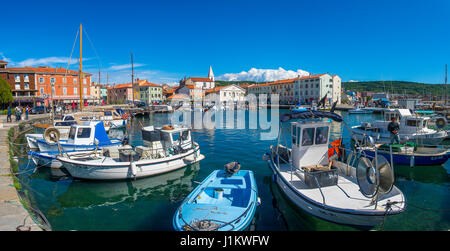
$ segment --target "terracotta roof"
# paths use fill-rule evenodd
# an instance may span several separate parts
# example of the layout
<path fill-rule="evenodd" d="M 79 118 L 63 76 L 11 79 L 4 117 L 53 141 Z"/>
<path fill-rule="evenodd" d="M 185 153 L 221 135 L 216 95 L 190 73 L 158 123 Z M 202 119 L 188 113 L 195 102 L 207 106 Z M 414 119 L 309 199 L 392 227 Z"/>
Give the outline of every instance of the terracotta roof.
<path fill-rule="evenodd" d="M 222 89 L 226 87 L 229 87 L 227 86 L 222 86 L 220 87 L 214 87 L 216 88 L 206 90 L 205 93 L 214 93 L 221 90 Z"/>
<path fill-rule="evenodd" d="M 307 79 L 320 77 L 324 75 L 326 75 L 326 72 L 325 74 L 321 74 L 311 75 L 301 77 L 290 79 L 279 80 L 272 82 L 256 85 L 248 86 L 252 88 L 254 87 L 257 87 L 273 85 L 288 83 L 294 82 L 296 80 L 303 79 Z"/>
<path fill-rule="evenodd" d="M 1 69 L 0 71 L 20 72 L 26 72 L 45 73 L 50 74 L 54 73 L 61 74 L 78 74 L 78 71 L 70 70 L 65 70 L 67 69 L 61 67 L 57 68 L 45 67 L 8 67 L 4 69 Z M 83 72 L 83 74 L 91 76 L 93 74 Z"/>
<path fill-rule="evenodd" d="M 206 77 L 191 77 L 187 79 L 190 79 L 195 82 L 213 82 L 212 80 Z"/>
<path fill-rule="evenodd" d="M 139 86 L 150 86 L 157 87 L 161 87 L 161 85 L 156 84 L 148 82 L 149 81 L 146 81 L 142 83 L 141 81 L 139 84 Z"/>
<path fill-rule="evenodd" d="M 190 98 L 186 95 L 182 94 L 174 94 L 170 96 L 169 95 L 168 99 L 188 99 Z"/>
<path fill-rule="evenodd" d="M 112 87 L 110 88 L 113 89 L 128 88 L 129 88 L 133 87 L 131 85 L 131 83 L 128 83 L 124 84 L 119 84 Z"/>

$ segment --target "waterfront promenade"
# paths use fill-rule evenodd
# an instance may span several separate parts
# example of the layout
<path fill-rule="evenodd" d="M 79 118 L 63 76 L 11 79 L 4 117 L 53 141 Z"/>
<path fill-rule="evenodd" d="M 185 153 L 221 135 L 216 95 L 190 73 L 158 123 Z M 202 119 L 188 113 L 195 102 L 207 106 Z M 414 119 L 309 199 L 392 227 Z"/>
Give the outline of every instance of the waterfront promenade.
<path fill-rule="evenodd" d="M 0 126 L 3 125 L 0 129 L 0 231 L 16 231 L 18 226 L 20 230 L 41 231 L 41 228 L 36 225 L 29 215 L 27 210 L 23 206 L 20 201 L 18 194 L 14 186 L 13 177 L 11 171 L 9 159 L 8 132 L 11 127 L 18 126 L 20 122 L 24 122 L 24 120 L 16 122 L 14 115 L 12 116 L 13 122 L 11 123 L 6 123 L 6 115 L 0 115 Z M 47 117 L 47 114 L 41 114 L 37 115 L 30 115 L 28 120 L 39 118 Z"/>

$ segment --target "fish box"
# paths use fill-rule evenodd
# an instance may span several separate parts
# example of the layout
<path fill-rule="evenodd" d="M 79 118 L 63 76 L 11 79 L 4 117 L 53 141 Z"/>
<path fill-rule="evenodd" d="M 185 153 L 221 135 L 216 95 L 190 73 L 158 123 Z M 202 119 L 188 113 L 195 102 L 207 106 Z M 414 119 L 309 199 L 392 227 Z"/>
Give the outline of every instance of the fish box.
<path fill-rule="evenodd" d="M 309 188 L 318 188 L 317 182 L 321 187 L 323 187 L 337 185 L 338 181 L 338 177 L 337 168 L 333 167 L 332 166 L 331 170 L 323 171 L 313 170 L 309 171 L 305 171 L 305 182 Z"/>

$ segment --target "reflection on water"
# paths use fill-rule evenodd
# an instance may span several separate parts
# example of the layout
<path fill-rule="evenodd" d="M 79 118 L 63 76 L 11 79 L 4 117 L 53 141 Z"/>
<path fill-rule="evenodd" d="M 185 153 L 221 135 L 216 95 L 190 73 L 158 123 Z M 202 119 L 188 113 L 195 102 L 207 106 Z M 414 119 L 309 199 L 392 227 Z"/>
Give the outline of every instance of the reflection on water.
<path fill-rule="evenodd" d="M 252 228 L 259 231 L 272 230 L 355 230 L 352 228 L 327 222 L 312 216 L 296 208 L 272 181 L 272 173 L 266 162 L 262 160 L 262 155 L 269 150 L 270 145 L 276 144 L 276 140 L 261 141 L 259 129 L 249 129 L 249 117 L 247 112 L 245 128 L 240 130 L 220 129 L 193 129 L 193 139 L 200 144 L 201 152 L 207 157 L 196 165 L 158 176 L 129 181 L 98 182 L 74 180 L 63 170 L 40 168 L 34 173 L 28 172 L 20 176 L 23 185 L 29 192 L 33 205 L 43 212 L 55 230 L 172 230 L 171 224 L 173 215 L 181 202 L 197 185 L 194 181 L 203 181 L 213 170 L 222 169 L 224 164 L 233 161 L 240 161 L 242 169 L 253 170 L 262 204 L 258 207 Z M 387 219 L 383 230 L 450 230 L 450 214 L 444 210 L 450 208 L 449 174 L 450 166 L 448 161 L 445 166 L 423 166 L 417 167 L 395 166 L 396 185 L 403 191 L 409 204 L 405 212 Z M 131 145 L 142 145 L 141 127 L 150 125 L 161 126 L 170 122 L 168 114 L 154 114 L 148 117 L 134 119 L 129 132 Z M 380 116 L 371 114 L 352 115 L 342 112 L 343 118 L 349 126 L 357 125 L 364 121 L 371 121 Z M 349 132 L 341 127 L 340 123 L 332 122 L 330 138 L 338 139 L 343 131 L 344 141 L 349 140 Z M 120 138 L 125 134 L 126 130 L 110 130 L 110 136 Z M 34 166 L 26 160 L 21 160 L 21 170 L 28 169 L 32 170 Z M 288 111 L 280 111 L 280 115 Z"/>

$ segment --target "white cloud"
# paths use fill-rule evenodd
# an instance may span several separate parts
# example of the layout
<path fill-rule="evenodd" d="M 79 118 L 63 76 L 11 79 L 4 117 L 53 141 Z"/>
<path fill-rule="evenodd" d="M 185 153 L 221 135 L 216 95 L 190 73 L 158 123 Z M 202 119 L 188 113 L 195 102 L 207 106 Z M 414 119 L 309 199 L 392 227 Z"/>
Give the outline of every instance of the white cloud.
<path fill-rule="evenodd" d="M 244 71 L 237 73 L 227 73 L 217 77 L 218 80 L 233 81 L 252 81 L 261 82 L 274 81 L 284 79 L 295 78 L 299 76 L 306 76 L 310 73 L 303 70 L 298 69 L 298 71 L 286 70 L 280 67 L 277 69 L 261 69 L 251 68 L 248 72 Z"/>
<path fill-rule="evenodd" d="M 0 54 L 0 59 L 4 61 L 10 62 L 12 60 L 10 59 L 5 57 L 3 53 L 1 51 Z"/>
<path fill-rule="evenodd" d="M 132 67 L 132 65 L 130 64 L 125 64 L 123 65 L 115 65 L 111 66 L 108 70 L 114 70 L 112 71 L 118 70 L 131 69 Z M 136 67 L 145 66 L 145 64 L 133 64 L 133 67 Z"/>
<path fill-rule="evenodd" d="M 6 58 L 3 53 L 0 52 L 0 58 L 5 61 L 9 62 L 9 66 L 16 67 L 22 67 L 29 66 L 27 67 L 40 66 L 46 66 L 56 64 L 60 64 L 67 65 L 69 62 L 69 57 L 55 57 L 37 58 L 39 59 L 33 58 L 29 58 L 19 62 L 16 62 L 9 58 Z M 70 61 L 70 65 L 79 63 L 77 58 L 72 58 Z M 82 62 L 90 60 L 90 58 L 84 58 Z"/>

